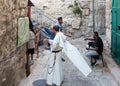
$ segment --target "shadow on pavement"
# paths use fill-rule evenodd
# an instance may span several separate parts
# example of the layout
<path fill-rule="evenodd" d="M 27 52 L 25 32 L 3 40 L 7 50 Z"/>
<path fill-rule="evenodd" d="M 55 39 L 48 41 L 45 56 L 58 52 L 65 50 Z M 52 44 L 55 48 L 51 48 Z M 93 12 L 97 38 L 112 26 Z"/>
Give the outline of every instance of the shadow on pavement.
<path fill-rule="evenodd" d="M 46 86 L 46 80 L 37 80 L 33 82 L 33 86 Z"/>

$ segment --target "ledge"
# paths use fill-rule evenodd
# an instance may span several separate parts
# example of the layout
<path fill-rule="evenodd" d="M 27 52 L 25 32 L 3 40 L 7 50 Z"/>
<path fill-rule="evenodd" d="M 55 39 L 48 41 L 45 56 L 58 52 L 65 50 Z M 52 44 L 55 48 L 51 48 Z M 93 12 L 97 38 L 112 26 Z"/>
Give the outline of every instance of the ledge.
<path fill-rule="evenodd" d="M 115 80 L 118 84 L 118 86 L 120 86 L 120 68 L 117 64 L 112 57 L 109 52 L 105 51 L 104 54 L 104 58 L 107 66 L 111 74 Z"/>

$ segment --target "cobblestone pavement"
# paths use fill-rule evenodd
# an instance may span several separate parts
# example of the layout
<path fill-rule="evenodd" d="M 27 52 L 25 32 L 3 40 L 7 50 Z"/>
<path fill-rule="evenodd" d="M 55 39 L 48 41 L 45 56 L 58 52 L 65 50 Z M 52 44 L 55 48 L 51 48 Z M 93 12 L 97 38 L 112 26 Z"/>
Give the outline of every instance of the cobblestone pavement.
<path fill-rule="evenodd" d="M 67 61 L 63 62 L 64 72 L 64 76 L 65 76 L 63 85 L 61 86 L 118 86 L 115 81 L 110 74 L 108 68 L 106 67 L 103 68 L 100 60 L 98 65 L 97 65 L 93 68 L 93 72 L 87 77 L 89 78 L 86 78 L 83 76 L 82 75 L 74 66 L 67 58 L 64 59 Z M 46 62 L 49 55 L 49 51 L 44 51 L 45 55 L 44 58 L 42 55 L 39 59 L 35 60 L 35 64 L 31 67 L 32 72 L 30 76 L 22 81 L 21 80 L 21 84 L 18 86 L 45 86 L 46 80 L 46 72 L 47 74 L 46 66 Z M 75 45 L 79 50 L 83 56 L 84 58 L 85 56 L 85 41 L 84 43 L 82 37 L 81 39 L 77 39 L 72 41 L 71 43 Z M 89 59 L 87 58 L 85 58 L 89 65 Z"/>

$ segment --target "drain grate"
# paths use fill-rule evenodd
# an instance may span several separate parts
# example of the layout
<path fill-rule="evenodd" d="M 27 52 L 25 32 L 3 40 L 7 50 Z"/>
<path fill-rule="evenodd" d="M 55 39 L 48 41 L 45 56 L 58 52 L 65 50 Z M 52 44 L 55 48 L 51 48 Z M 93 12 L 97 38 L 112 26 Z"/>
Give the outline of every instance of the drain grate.
<path fill-rule="evenodd" d="M 33 82 L 33 86 L 46 86 L 46 80 L 37 80 Z"/>

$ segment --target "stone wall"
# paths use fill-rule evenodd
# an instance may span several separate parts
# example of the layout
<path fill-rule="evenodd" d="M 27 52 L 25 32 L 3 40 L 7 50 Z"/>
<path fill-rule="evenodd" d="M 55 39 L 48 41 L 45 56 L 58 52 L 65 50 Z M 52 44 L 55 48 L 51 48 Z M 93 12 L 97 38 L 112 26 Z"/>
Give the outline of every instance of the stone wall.
<path fill-rule="evenodd" d="M 24 1 L 24 0 L 0 0 L 0 86 L 18 86 L 18 84 L 22 78 L 23 79 L 26 75 L 26 71 L 25 69 L 26 57 L 25 59 L 26 51 L 26 45 L 24 45 L 18 48 L 17 45 L 17 41 L 18 25 L 18 18 L 22 16 L 23 18 L 23 16 L 27 16 L 27 7 L 21 8 L 20 7 L 20 1 Z M 21 3 L 21 6 L 28 3 L 27 2 L 27 0 L 26 1 L 26 2 L 24 2 L 24 4 Z"/>
<path fill-rule="evenodd" d="M 57 20 L 57 17 L 62 16 L 64 18 L 64 22 L 68 25 L 71 32 L 74 32 L 75 35 L 73 36 L 76 38 L 81 36 L 82 35 L 86 35 L 87 33 L 92 34 L 93 29 L 92 16 L 92 0 L 77 0 L 79 4 L 82 9 L 83 12 L 84 12 L 84 9 L 82 8 L 86 8 L 90 9 L 90 14 L 87 16 L 84 15 L 84 13 L 83 14 L 83 18 L 81 19 L 80 17 L 73 14 L 74 1 L 76 0 L 64 0 L 65 1 L 61 0 L 39 0 L 39 2 L 37 2 L 34 0 L 32 0 L 36 7 L 37 6 L 39 8 L 43 9 L 44 11 L 48 13 L 52 16 L 54 16 Z M 94 0 L 95 2 L 95 23 L 96 31 L 99 31 L 101 33 L 105 33 L 105 21 L 106 23 L 105 16 L 105 0 Z M 81 20 L 81 26 L 79 30 L 79 24 Z"/>
<path fill-rule="evenodd" d="M 112 4 L 112 0 L 106 0 L 106 46 L 108 49 L 109 50 L 111 46 L 111 12 Z"/>
<path fill-rule="evenodd" d="M 102 1 L 98 0 L 94 0 L 96 1 L 95 4 L 95 22 L 96 30 L 101 34 L 105 34 L 106 26 L 105 28 L 106 24 L 105 25 L 106 22 L 106 10 L 105 12 L 106 8 L 105 0 L 100 0 Z"/>

